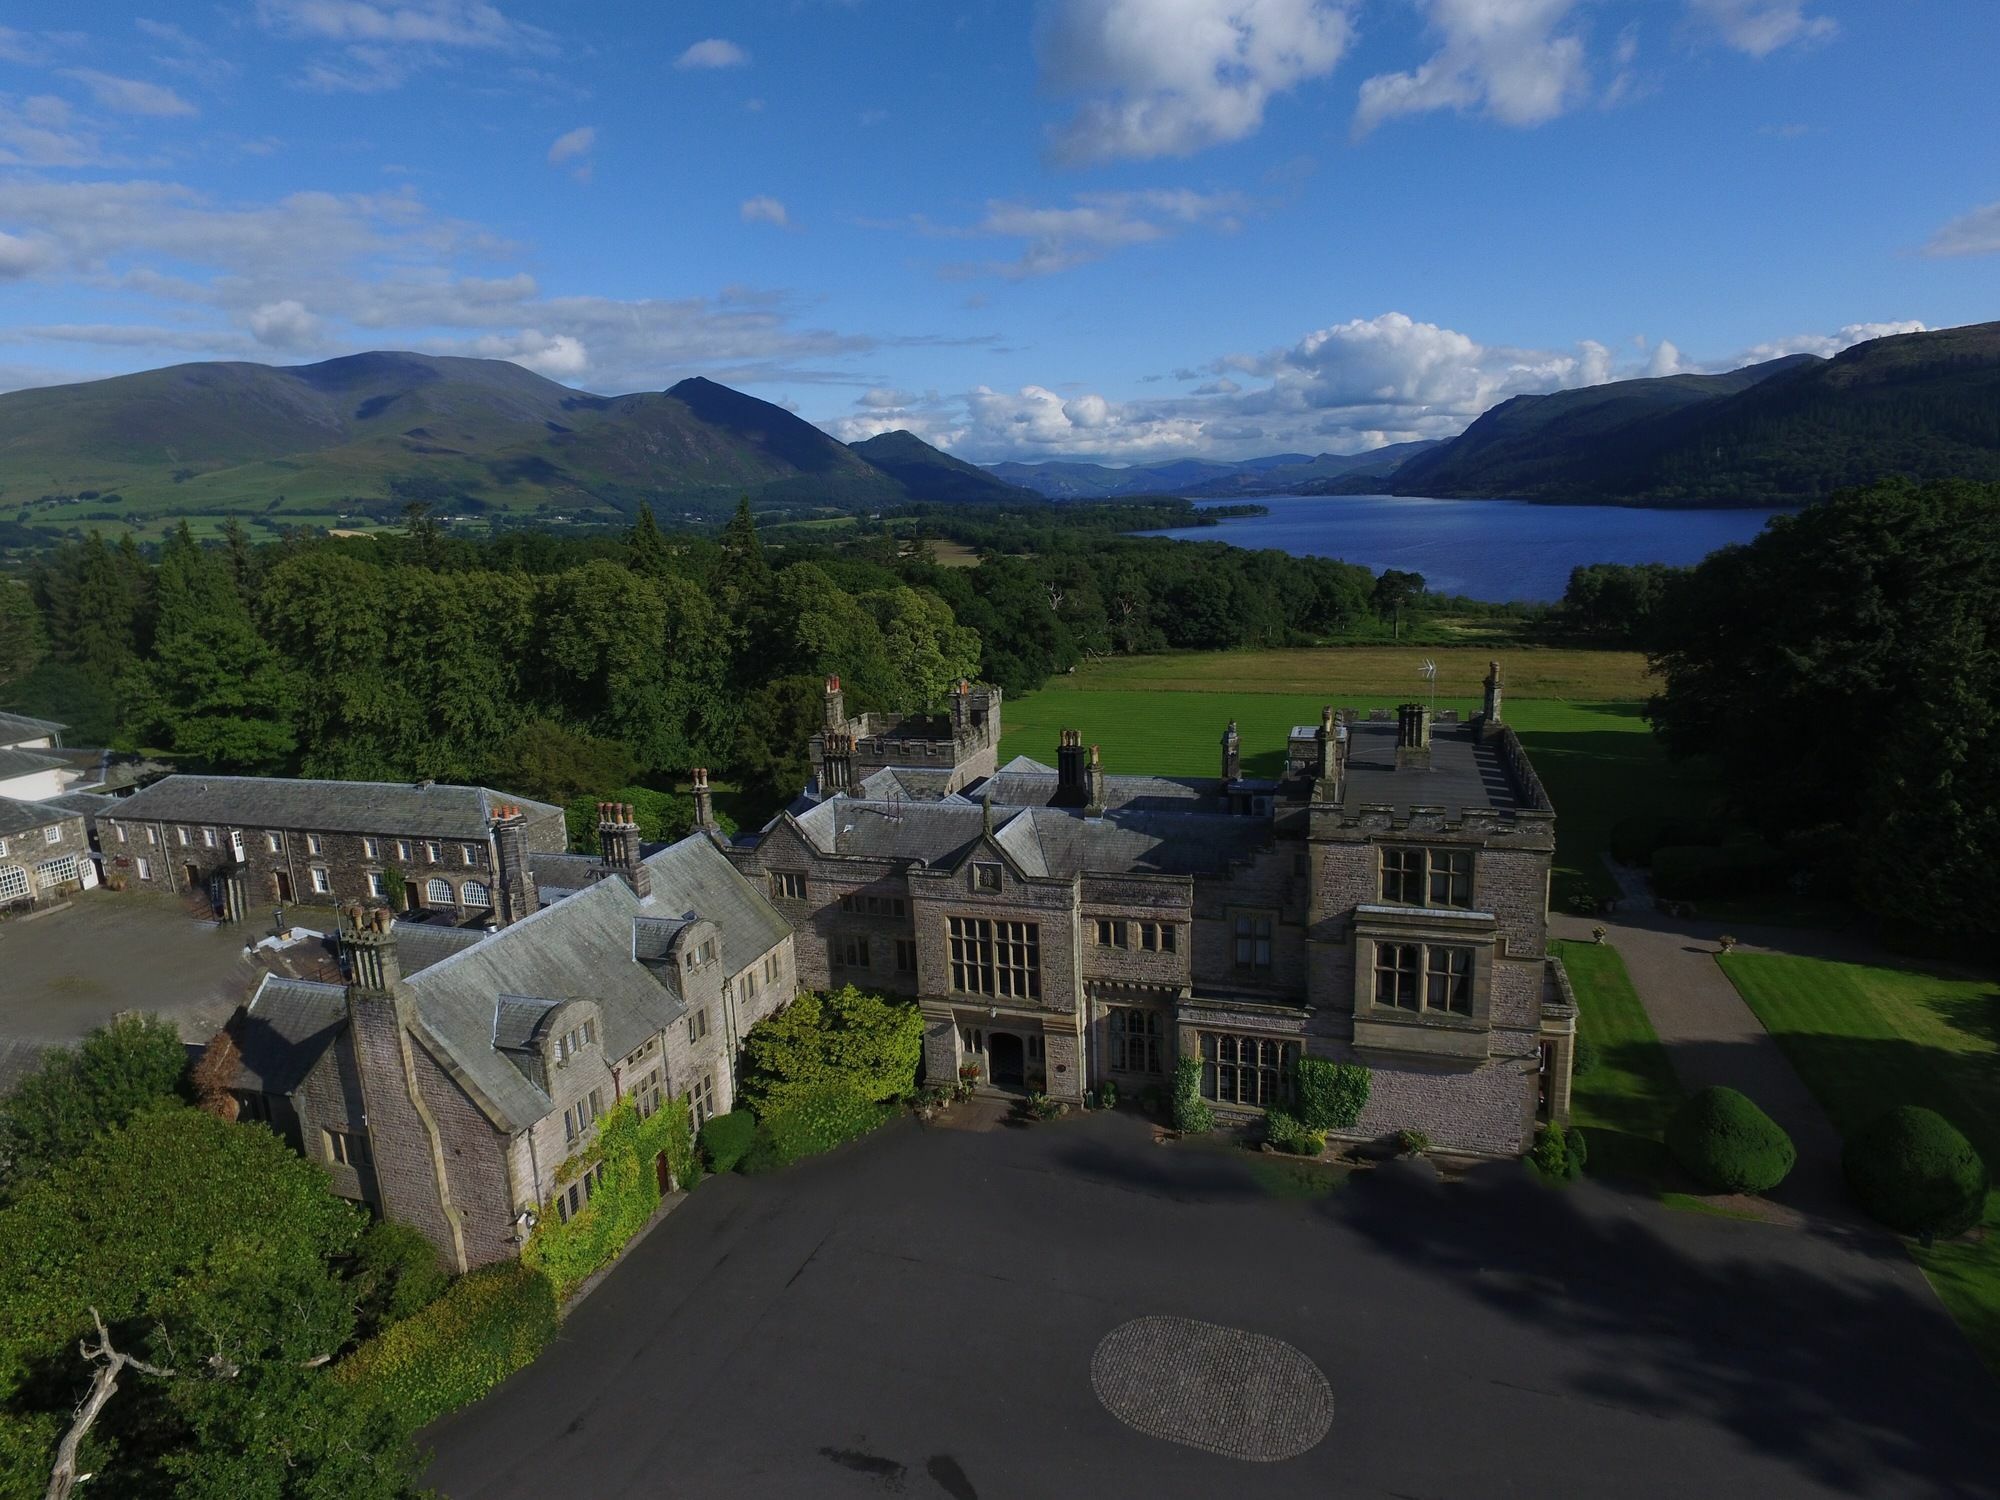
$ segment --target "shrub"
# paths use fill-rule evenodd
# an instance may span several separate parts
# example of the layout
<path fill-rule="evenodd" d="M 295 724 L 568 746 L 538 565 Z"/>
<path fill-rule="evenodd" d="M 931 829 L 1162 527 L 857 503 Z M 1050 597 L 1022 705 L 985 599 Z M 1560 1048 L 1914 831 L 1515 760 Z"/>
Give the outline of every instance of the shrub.
<path fill-rule="evenodd" d="M 1308 1126 L 1301 1120 L 1283 1111 L 1271 1110 L 1266 1113 L 1264 1127 L 1266 1141 L 1278 1150 L 1301 1156 L 1317 1156 L 1324 1151 L 1326 1142 L 1323 1133 Z"/>
<path fill-rule="evenodd" d="M 1779 1184 L 1793 1167 L 1797 1153 L 1787 1134 L 1746 1096 L 1731 1088 L 1713 1086 L 1697 1091 L 1682 1104 L 1668 1124 L 1666 1139 L 1673 1156 L 1702 1186 L 1717 1192 L 1764 1193 Z"/>
<path fill-rule="evenodd" d="M 1968 1140 L 1941 1115 L 1922 1107 L 1902 1106 L 1887 1112 L 1856 1133 L 1847 1143 L 1842 1156 L 1846 1178 L 1860 1205 L 1879 1222 L 1906 1234 L 1951 1237 L 1970 1228 L 1981 1219 L 1990 1182 L 1989 1169 Z"/>
<path fill-rule="evenodd" d="M 522 1258 L 549 1277 L 559 1299 L 565 1299 L 587 1277 L 610 1262 L 661 1206 L 658 1160 L 664 1154 L 673 1179 L 682 1189 L 694 1186 L 701 1174 L 687 1101 L 671 1098 L 642 1120 L 631 1100 L 625 1099 L 600 1121 L 597 1138 L 590 1148 L 568 1159 L 557 1169 L 555 1190 L 539 1210 L 537 1225 Z M 580 1175 L 601 1168 L 585 1203 L 565 1220 L 557 1210 L 557 1200 Z"/>
<path fill-rule="evenodd" d="M 700 1144 L 710 1169 L 717 1173 L 726 1173 L 735 1169 L 750 1149 L 756 1134 L 757 1120 L 750 1110 L 739 1109 L 711 1118 L 700 1130 Z"/>
<path fill-rule="evenodd" d="M 1295 1066 L 1294 1085 L 1297 1110 L 1300 1119 L 1310 1127 L 1321 1131 L 1353 1128 L 1370 1098 L 1371 1074 L 1364 1065 L 1301 1056 Z"/>
<path fill-rule="evenodd" d="M 1652 858 L 1653 886 L 1660 896 L 1675 899 L 1690 899 L 1750 894 L 1770 890 L 1782 882 L 1787 862 L 1779 851 L 1763 843 L 1746 842 L 1722 846 L 1698 845 L 1673 845 L 1656 850 Z"/>
<path fill-rule="evenodd" d="M 508 1262 L 477 1270 L 459 1279 L 426 1308 L 364 1343 L 333 1367 L 332 1376 L 411 1432 L 479 1398 L 534 1358 L 557 1330 L 557 1298 L 549 1278 L 522 1263 Z"/>
<path fill-rule="evenodd" d="M 819 1154 L 874 1130 L 892 1113 L 889 1105 L 867 1098 L 840 1082 L 819 1084 L 790 1093 L 784 1103 L 763 1113 L 752 1145 L 740 1164 L 741 1170 L 752 1175 L 774 1171 L 809 1156 Z"/>
<path fill-rule="evenodd" d="M 1572 1066 L 1573 1077 L 1582 1077 L 1594 1071 L 1601 1064 L 1601 1052 L 1593 1040 L 1580 1034 L 1576 1039 L 1573 1053 Z"/>
<path fill-rule="evenodd" d="M 1116 1109 L 1119 1095 L 1117 1083 L 1110 1081 L 1105 1081 L 1098 1090 L 1098 1099 L 1099 1107 L 1106 1110 Z"/>
<path fill-rule="evenodd" d="M 351 1272 L 357 1291 L 357 1313 L 364 1329 L 373 1333 L 412 1316 L 441 1296 L 451 1280 L 431 1242 L 419 1231 L 405 1224 L 383 1220 L 372 1223 L 357 1245 Z"/>
<path fill-rule="evenodd" d="M 1431 1149 L 1432 1142 L 1428 1135 L 1420 1130 L 1405 1128 L 1396 1133 L 1395 1142 L 1399 1153 L 1406 1155 L 1420 1155 Z M 1582 1138 L 1579 1132 L 1579 1143 Z"/>
<path fill-rule="evenodd" d="M 1201 1094 L 1202 1065 L 1198 1058 L 1184 1057 L 1176 1065 L 1171 1106 L 1172 1125 L 1175 1130 L 1184 1133 L 1201 1133 L 1210 1130 L 1213 1124 L 1212 1110 Z"/>
<path fill-rule="evenodd" d="M 1559 1128 L 1553 1125 L 1544 1125 L 1538 1132 L 1528 1160 L 1544 1179 L 1553 1183 L 1567 1183 L 1576 1180 L 1583 1173 L 1587 1152 L 1582 1132 L 1575 1127 Z"/>
<path fill-rule="evenodd" d="M 1040 1091 L 1030 1091 L 1021 1105 L 1022 1112 L 1035 1120 L 1044 1121 L 1054 1119 L 1066 1112 L 1067 1106 Z"/>
<path fill-rule="evenodd" d="M 778 1013 L 752 1026 L 744 1041 L 746 1071 L 742 1090 L 761 1118 L 796 1095 L 831 1083 L 870 1101 L 881 1102 L 906 1098 L 915 1091 L 922 1057 L 923 1022 L 916 1005 L 862 992 L 850 985 L 834 991 L 800 994 Z"/>

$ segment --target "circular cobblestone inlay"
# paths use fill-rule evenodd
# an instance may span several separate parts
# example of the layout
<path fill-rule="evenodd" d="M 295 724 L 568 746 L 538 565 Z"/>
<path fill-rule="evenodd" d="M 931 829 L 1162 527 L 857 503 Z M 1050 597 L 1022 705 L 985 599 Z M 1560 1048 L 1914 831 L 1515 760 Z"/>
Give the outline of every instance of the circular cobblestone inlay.
<path fill-rule="evenodd" d="M 1091 1361 L 1091 1385 L 1102 1404 L 1118 1419 L 1142 1433 L 1245 1461 L 1275 1461 L 1295 1457 L 1314 1447 L 1330 1428 L 1334 1404 L 1329 1384 L 1314 1363 L 1291 1345 L 1257 1334 L 1180 1317 L 1149 1316 L 1120 1325 L 1099 1342 Z"/>

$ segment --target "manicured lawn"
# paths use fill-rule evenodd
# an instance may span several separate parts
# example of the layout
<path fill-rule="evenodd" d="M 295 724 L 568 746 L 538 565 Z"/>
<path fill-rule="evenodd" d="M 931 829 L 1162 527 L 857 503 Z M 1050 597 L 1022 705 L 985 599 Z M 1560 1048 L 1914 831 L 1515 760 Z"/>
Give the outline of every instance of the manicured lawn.
<path fill-rule="evenodd" d="M 1682 1096 L 1671 1066 L 1615 947 L 1591 943 L 1557 942 L 1551 945 L 1568 973 L 1579 1007 L 1579 1037 L 1596 1053 L 1595 1065 L 1573 1078 L 1572 1120 L 1585 1130 L 1589 1151 L 1587 1169 L 1592 1175 L 1633 1179 L 1655 1185 L 1665 1177 L 1668 1165 L 1663 1139 L 1666 1122 Z"/>
<path fill-rule="evenodd" d="M 1317 724 L 1322 706 L 1384 708 L 1416 692 L 1415 666 L 1426 654 L 1406 649 L 1336 648 L 1127 658 L 1089 666 L 1004 705 L 1003 759 L 1021 754 L 1052 763 L 1058 730 L 1074 727 L 1103 748 L 1108 771 L 1173 775 L 1218 775 L 1221 733 L 1232 718 L 1238 722 L 1246 775 L 1280 775 L 1289 731 L 1294 725 Z M 1558 812 L 1555 904 L 1565 910 L 1576 891 L 1607 898 L 1618 892 L 1601 861 L 1612 824 L 1645 798 L 1668 795 L 1680 779 L 1640 716 L 1644 661 L 1628 652 L 1522 651 L 1503 656 L 1509 680 L 1504 716 L 1516 728 Z M 1479 708 L 1479 697 L 1449 695 L 1473 691 L 1486 669 L 1487 653 L 1431 651 L 1439 666 L 1439 707 L 1470 714 Z M 1557 688 L 1579 689 L 1575 698 L 1559 695 Z"/>
<path fill-rule="evenodd" d="M 2000 981 L 1967 979 L 1786 956 L 1732 954 L 1717 960 L 1768 1031 L 1774 1035 L 1838 1129 L 1847 1134 L 1894 1105 L 1915 1104 L 1937 1110 L 1964 1132 L 1991 1167 L 2000 1163 Z M 1937 1292 L 1996 1372 L 2000 1372 L 2000 1193 L 1989 1195 L 1983 1241 L 1912 1250 Z"/>

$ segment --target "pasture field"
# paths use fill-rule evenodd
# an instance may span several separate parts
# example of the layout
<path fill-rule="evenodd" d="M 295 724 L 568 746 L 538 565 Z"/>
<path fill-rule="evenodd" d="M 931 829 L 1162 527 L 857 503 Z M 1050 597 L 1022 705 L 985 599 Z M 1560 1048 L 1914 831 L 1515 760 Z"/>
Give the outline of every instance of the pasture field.
<path fill-rule="evenodd" d="M 1830 961 L 1791 955 L 1731 953 L 1716 960 L 1807 1084 L 1843 1136 L 1893 1107 L 1910 1103 L 1936 1110 L 1963 1132 L 1991 1168 L 2000 1163 L 2000 982 Z M 1996 1373 L 2000 1373 L 2000 1192 L 1992 1192 L 1982 1227 L 1971 1237 L 1911 1251 L 1947 1307 Z"/>
<path fill-rule="evenodd" d="M 1418 696 L 1417 665 L 1427 654 L 1438 663 L 1439 707 L 1475 712 L 1490 652 L 1361 647 L 1127 658 L 1088 665 L 1004 706 L 1003 760 L 1021 753 L 1052 763 L 1059 729 L 1074 728 L 1103 748 L 1108 771 L 1178 775 L 1218 775 L 1221 734 L 1232 717 L 1239 724 L 1245 775 L 1278 776 L 1292 726 L 1317 723 L 1323 704 L 1374 709 Z M 1658 797 L 1671 796 L 1685 777 L 1669 764 L 1640 713 L 1646 686 L 1643 658 L 1634 653 L 1524 649 L 1500 654 L 1508 686 L 1503 715 L 1517 730 L 1557 810 L 1556 904 L 1565 908 L 1573 894 L 1613 897 L 1617 891 L 1601 859 L 1613 822 Z"/>

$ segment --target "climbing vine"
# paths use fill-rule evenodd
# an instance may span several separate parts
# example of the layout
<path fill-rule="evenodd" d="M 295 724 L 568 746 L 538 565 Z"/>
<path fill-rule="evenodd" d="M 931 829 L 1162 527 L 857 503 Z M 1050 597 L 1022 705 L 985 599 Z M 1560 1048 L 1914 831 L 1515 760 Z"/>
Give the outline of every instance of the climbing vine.
<path fill-rule="evenodd" d="M 560 1298 L 567 1298 L 582 1281 L 611 1261 L 646 1223 L 662 1202 L 655 1162 L 663 1154 L 678 1188 L 691 1188 L 702 1172 L 695 1152 L 689 1105 L 685 1100 L 669 1099 L 649 1117 L 641 1119 L 631 1099 L 624 1099 L 600 1121 L 595 1143 L 567 1160 L 556 1173 L 557 1191 L 539 1208 L 538 1224 L 523 1252 L 522 1260 L 546 1274 Z M 575 1178 L 602 1165 L 587 1202 L 563 1222 L 557 1210 L 557 1200 Z"/>

